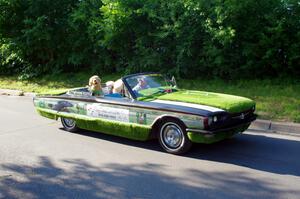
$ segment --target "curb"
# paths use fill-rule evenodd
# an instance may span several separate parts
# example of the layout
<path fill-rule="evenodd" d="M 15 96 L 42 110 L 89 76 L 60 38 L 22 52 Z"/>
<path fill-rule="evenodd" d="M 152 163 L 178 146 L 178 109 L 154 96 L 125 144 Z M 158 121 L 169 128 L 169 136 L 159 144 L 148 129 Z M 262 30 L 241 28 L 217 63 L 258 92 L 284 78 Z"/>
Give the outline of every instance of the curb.
<path fill-rule="evenodd" d="M 296 123 L 286 122 L 274 122 L 269 120 L 265 120 L 257 119 L 250 125 L 249 130 L 259 131 L 261 132 L 262 131 L 268 133 L 273 133 L 284 134 L 289 135 L 300 136 L 300 124 Z M 28 92 L 24 92 L 20 90 L 0 89 L 0 95 L 17 96 L 22 96 L 33 97 L 37 94 Z"/>
<path fill-rule="evenodd" d="M 263 131 L 269 133 L 287 134 L 288 135 L 300 136 L 300 124 L 288 122 L 287 123 L 279 122 L 273 122 L 268 120 L 264 120 L 258 119 L 256 121 L 252 122 L 252 123 L 249 128 L 251 130 L 259 131 Z"/>
<path fill-rule="evenodd" d="M 16 90 L 4 89 L 0 89 L 0 95 L 13 96 L 22 96 L 33 97 L 37 94 L 30 92 L 24 92 L 20 90 Z"/>

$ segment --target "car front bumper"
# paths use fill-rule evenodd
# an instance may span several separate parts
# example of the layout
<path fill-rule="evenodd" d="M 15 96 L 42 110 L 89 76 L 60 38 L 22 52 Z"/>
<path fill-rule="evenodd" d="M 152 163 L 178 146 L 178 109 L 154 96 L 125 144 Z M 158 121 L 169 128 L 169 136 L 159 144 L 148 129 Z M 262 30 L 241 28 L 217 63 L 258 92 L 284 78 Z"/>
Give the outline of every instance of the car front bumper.
<path fill-rule="evenodd" d="M 212 130 L 195 129 L 187 128 L 186 130 L 187 132 L 196 133 L 208 136 L 213 136 L 219 133 L 229 132 L 234 131 L 241 128 L 245 126 L 249 126 L 251 123 L 251 122 L 255 120 L 257 116 L 256 114 L 252 114 L 254 115 L 247 119 L 235 125 L 224 128 L 220 128 Z"/>

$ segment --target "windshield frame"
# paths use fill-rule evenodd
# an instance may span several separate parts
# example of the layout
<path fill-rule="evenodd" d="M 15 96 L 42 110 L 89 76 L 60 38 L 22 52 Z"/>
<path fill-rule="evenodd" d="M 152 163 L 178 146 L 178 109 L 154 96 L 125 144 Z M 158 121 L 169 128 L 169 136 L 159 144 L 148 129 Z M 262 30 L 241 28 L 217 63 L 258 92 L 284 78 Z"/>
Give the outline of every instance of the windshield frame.
<path fill-rule="evenodd" d="M 129 78 L 141 76 L 154 75 L 158 75 L 162 76 L 165 80 L 167 82 L 168 82 L 168 78 L 166 78 L 166 76 L 160 73 L 151 72 L 147 72 L 145 73 L 140 73 L 124 76 L 122 79 L 123 82 L 130 94 L 133 99 L 137 99 L 138 97 L 134 91 L 132 89 L 127 81 Z"/>

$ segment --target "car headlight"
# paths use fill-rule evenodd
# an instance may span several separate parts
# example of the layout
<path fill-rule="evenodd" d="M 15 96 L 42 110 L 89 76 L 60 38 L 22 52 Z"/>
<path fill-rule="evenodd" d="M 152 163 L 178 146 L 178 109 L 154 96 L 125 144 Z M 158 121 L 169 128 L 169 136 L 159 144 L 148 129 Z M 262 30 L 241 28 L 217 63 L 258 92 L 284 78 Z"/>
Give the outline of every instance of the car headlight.
<path fill-rule="evenodd" d="M 217 116 L 213 116 L 213 122 L 217 122 L 218 120 Z"/>
<path fill-rule="evenodd" d="M 218 121 L 218 117 L 216 116 L 211 116 L 209 117 L 205 117 L 203 121 L 204 126 L 205 128 L 209 127 L 212 123 L 214 123 Z"/>

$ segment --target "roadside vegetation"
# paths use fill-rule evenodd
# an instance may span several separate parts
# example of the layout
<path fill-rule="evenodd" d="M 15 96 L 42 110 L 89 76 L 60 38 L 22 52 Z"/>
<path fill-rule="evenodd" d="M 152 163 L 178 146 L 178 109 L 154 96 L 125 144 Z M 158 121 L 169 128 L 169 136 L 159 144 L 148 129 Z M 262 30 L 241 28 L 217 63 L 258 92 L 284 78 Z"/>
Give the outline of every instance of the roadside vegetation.
<path fill-rule="evenodd" d="M 15 89 L 27 92 L 44 93 L 55 90 L 60 90 L 72 88 L 77 87 L 83 87 L 88 85 L 88 80 L 94 73 L 81 72 L 77 73 L 67 73 L 52 75 L 46 75 L 42 77 L 38 78 L 33 78 L 29 80 L 21 80 L 16 76 L 0 76 L 0 88 L 11 89 Z M 99 74 L 103 82 L 120 78 L 121 75 L 116 74 L 108 75 L 103 75 Z"/>
<path fill-rule="evenodd" d="M 179 79 L 179 86 L 189 89 L 195 89 L 234 94 L 249 97 L 257 101 L 257 112 L 261 118 L 288 121 L 300 122 L 300 90 L 299 86 L 300 72 L 300 5 L 298 0 L 266 0 L 262 1 L 252 0 L 243 1 L 229 0 L 178 0 L 174 1 L 156 0 L 0 0 L 0 88 L 10 88 L 41 93 L 49 90 L 85 86 L 90 75 L 99 74 L 104 81 L 118 78 L 122 74 L 150 71 L 157 71 L 174 75 Z"/>
<path fill-rule="evenodd" d="M 213 79 L 209 80 L 205 79 L 177 79 L 178 86 L 181 88 L 224 93 L 248 97 L 256 101 L 256 112 L 261 119 L 268 119 L 277 121 L 300 122 L 300 80 L 284 79 L 262 80 L 244 80 L 226 81 L 219 79 Z M 20 80 L 16 77 L 11 76 L 7 77 L 0 77 L 0 88 L 17 89 L 26 92 L 31 92 L 42 93 L 52 91 L 85 86 L 88 84 L 88 80 L 92 73 L 82 72 L 80 73 L 54 75 L 50 75 L 32 80 Z M 114 74 L 112 75 L 101 75 L 103 82 L 111 80 L 117 80 L 122 74 Z"/>
<path fill-rule="evenodd" d="M 103 73 L 111 73 L 118 72 L 127 73 L 149 71 L 169 72 L 178 77 L 187 78 L 206 77 L 228 79 L 276 78 L 283 76 L 298 78 L 300 74 L 299 66 L 300 62 L 300 5 L 298 0 L 265 0 L 261 1 L 253 0 L 242 1 L 230 0 L 178 0 L 174 1 L 156 0 L 0 0 L 0 74 L 17 74 L 22 79 L 29 79 L 50 73 L 55 74 L 62 72 L 99 71 Z"/>

